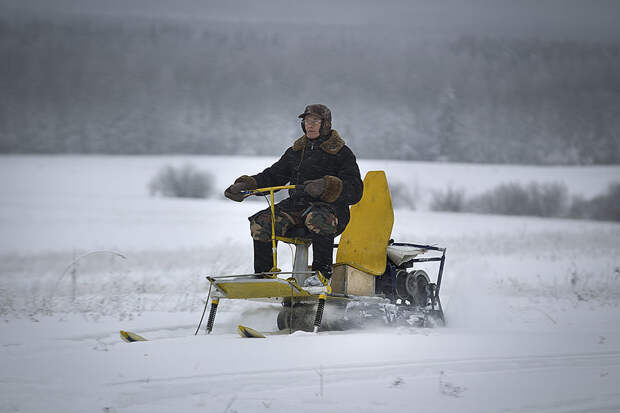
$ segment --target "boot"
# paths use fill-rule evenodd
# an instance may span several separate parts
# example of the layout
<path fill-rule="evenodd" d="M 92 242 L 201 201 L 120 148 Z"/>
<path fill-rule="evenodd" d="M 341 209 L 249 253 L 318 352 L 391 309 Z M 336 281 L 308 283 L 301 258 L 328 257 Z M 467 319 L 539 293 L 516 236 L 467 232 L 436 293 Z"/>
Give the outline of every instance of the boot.
<path fill-rule="evenodd" d="M 324 278 L 328 280 L 331 278 L 332 273 L 333 243 L 334 237 L 330 236 L 322 236 L 316 235 L 312 237 L 313 258 L 312 271 L 320 271 Z M 315 274 L 304 281 L 304 287 L 313 286 L 322 286 L 323 284 Z"/>
<path fill-rule="evenodd" d="M 304 281 L 304 287 L 311 287 L 322 286 L 324 285 L 317 275 L 313 275 L 309 277 Z M 332 272 L 332 266 L 330 265 L 317 268 L 313 264 L 313 271 L 319 271 L 328 282 L 331 278 Z"/>
<path fill-rule="evenodd" d="M 254 272 L 257 273 L 267 272 L 270 271 L 273 265 L 272 250 L 272 246 L 271 242 L 262 242 L 254 240 L 253 242 L 254 248 Z"/>
<path fill-rule="evenodd" d="M 316 235 L 312 237 L 313 258 L 312 269 L 314 271 L 321 271 L 324 277 L 328 279 L 331 278 L 332 271 L 333 247 L 334 236 L 322 236 Z"/>

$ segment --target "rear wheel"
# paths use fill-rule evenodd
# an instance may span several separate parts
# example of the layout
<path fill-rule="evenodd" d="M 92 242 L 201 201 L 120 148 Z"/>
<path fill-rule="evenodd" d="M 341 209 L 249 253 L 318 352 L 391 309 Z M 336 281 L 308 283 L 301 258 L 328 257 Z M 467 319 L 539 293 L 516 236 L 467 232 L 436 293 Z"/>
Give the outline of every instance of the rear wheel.
<path fill-rule="evenodd" d="M 422 270 L 418 270 L 410 272 L 402 269 L 396 273 L 396 289 L 397 295 L 400 299 L 409 301 L 413 305 L 423 307 L 427 305 L 429 297 L 427 287 L 429 284 L 430 280 L 426 272 Z"/>
<path fill-rule="evenodd" d="M 413 300 L 413 304 L 422 307 L 427 305 L 428 301 L 428 291 L 427 287 L 429 284 L 430 280 L 426 272 L 422 270 L 417 270 L 412 273 L 410 277 L 408 277 L 407 290 L 409 294 Z"/>
<path fill-rule="evenodd" d="M 296 303 L 291 307 L 289 302 L 289 306 L 283 308 L 278 312 L 277 319 L 277 326 L 280 331 L 288 329 L 292 326 L 292 330 L 312 331 L 317 307 L 316 303 Z M 355 326 L 354 322 L 346 318 L 346 303 L 342 302 L 335 302 L 327 301 L 325 305 L 321 330 L 344 330 Z"/>
<path fill-rule="evenodd" d="M 277 319 L 277 326 L 279 330 L 283 330 L 287 329 L 309 331 L 313 330 L 314 317 L 316 313 L 316 304 L 299 303 L 289 307 L 283 307 L 278 314 Z"/>
<path fill-rule="evenodd" d="M 280 331 L 283 330 L 288 329 L 289 322 L 290 316 L 290 307 L 285 307 L 278 313 L 277 318 L 277 326 Z"/>

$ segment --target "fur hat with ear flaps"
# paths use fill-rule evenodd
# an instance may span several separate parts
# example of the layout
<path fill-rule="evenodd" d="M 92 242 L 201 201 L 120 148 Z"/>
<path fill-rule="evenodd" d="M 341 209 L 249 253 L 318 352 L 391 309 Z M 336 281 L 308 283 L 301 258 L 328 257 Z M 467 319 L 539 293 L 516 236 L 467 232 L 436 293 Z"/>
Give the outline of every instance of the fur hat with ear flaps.
<path fill-rule="evenodd" d="M 331 131 L 331 113 L 330 109 L 326 106 L 322 104 L 314 104 L 306 106 L 306 107 L 303 113 L 297 117 L 304 119 L 307 115 L 313 115 L 318 116 L 322 120 L 320 130 L 320 136 L 328 136 Z M 301 127 L 302 125 L 302 130 L 306 133 L 304 122 L 302 120 Z"/>

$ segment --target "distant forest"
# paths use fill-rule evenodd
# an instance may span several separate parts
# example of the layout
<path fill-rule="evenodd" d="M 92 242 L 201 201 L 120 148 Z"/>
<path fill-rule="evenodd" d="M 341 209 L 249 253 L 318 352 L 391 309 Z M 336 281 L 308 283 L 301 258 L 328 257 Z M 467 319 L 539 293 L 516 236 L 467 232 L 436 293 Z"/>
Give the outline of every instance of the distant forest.
<path fill-rule="evenodd" d="M 439 161 L 543 164 L 620 164 L 620 43 L 606 43 L 469 36 L 456 38 L 418 37 L 411 31 L 381 26 L 236 23 L 107 17 L 0 18 L 0 153 L 211 154 L 278 155 L 302 134 L 296 117 L 308 103 L 325 103 L 333 110 L 333 124 L 359 157 Z"/>

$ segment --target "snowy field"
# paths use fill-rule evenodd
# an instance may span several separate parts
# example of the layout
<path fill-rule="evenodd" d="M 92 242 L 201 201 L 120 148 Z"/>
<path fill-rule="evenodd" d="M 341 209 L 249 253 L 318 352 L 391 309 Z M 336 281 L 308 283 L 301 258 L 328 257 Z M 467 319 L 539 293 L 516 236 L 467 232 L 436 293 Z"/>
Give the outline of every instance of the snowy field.
<path fill-rule="evenodd" d="M 264 331 L 274 331 L 277 305 L 222 301 L 212 336 L 194 335 L 208 291 L 205 275 L 250 271 L 252 255 L 247 216 L 267 205 L 262 200 L 233 203 L 219 196 L 205 200 L 150 198 L 147 183 L 163 166 L 190 163 L 215 175 L 219 194 L 237 176 L 262 170 L 273 158 L 179 157 L 0 156 L 0 403 L 0 412 L 342 412 L 424 411 L 433 412 L 620 412 L 620 223 L 429 212 L 427 206 L 431 189 L 464 188 L 470 196 L 506 182 L 565 182 L 571 194 L 591 197 L 603 192 L 609 182 L 620 180 L 620 167 L 539 167 L 445 164 L 360 160 L 361 171 L 385 169 L 391 185 L 407 187 L 416 201 L 417 210 L 396 209 L 393 236 L 396 241 L 429 243 L 447 247 L 447 261 L 441 294 L 448 325 L 438 329 L 404 328 L 271 336 L 265 340 L 241 339 L 234 331 L 239 322 Z M 155 340 L 130 345 L 119 340 L 118 329 L 131 330 Z M 283 268 L 292 262 L 287 245 L 279 248 Z"/>

